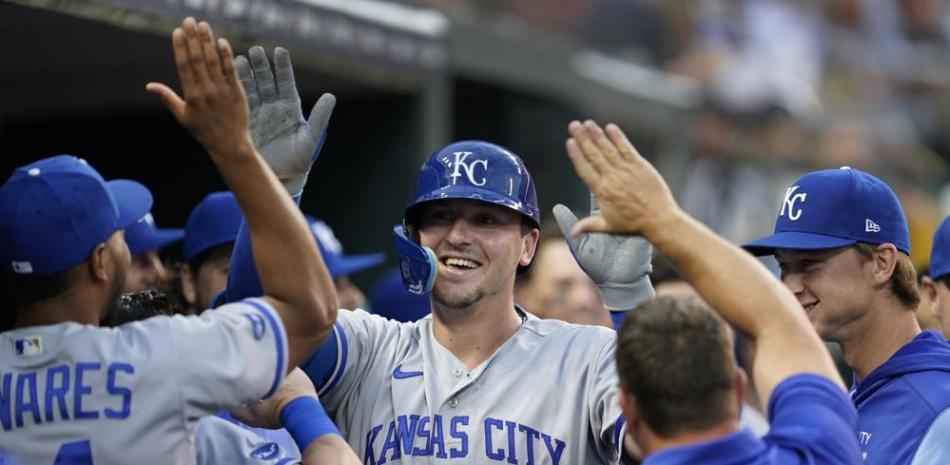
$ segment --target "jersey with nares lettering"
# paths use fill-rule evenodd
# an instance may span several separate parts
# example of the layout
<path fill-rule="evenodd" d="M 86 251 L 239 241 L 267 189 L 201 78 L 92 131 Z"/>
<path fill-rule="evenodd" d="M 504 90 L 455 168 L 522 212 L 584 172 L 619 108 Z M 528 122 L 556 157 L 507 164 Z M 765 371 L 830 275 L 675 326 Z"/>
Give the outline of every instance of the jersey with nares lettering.
<path fill-rule="evenodd" d="M 414 323 L 400 323 L 361 311 L 339 311 L 332 338 L 302 366 L 320 388 L 321 397 L 347 441 L 366 465 L 451 463 L 488 464 L 501 462 L 539 465 L 617 463 L 623 427 L 617 397 L 618 380 L 614 363 L 616 336 L 610 329 L 539 319 L 518 309 L 524 324 L 483 363 L 472 371 L 433 338 L 431 315 Z M 334 362 L 327 369 L 326 359 L 335 353 Z"/>
<path fill-rule="evenodd" d="M 70 323 L 22 328 L 0 334 L 0 449 L 16 463 L 24 465 L 140 463 L 144 464 L 194 464 L 196 459 L 193 436 L 194 424 L 200 417 L 270 395 L 277 389 L 287 370 L 287 337 L 279 315 L 262 299 L 249 299 L 195 316 L 156 317 L 110 329 Z"/>

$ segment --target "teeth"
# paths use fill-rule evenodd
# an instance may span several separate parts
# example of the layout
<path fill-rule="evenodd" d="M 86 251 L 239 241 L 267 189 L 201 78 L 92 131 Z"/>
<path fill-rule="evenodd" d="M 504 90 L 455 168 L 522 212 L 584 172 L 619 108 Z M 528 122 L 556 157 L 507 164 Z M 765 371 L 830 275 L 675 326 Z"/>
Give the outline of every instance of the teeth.
<path fill-rule="evenodd" d="M 473 269 L 479 266 L 474 262 L 469 260 L 454 258 L 449 258 L 445 260 L 446 265 L 458 266 L 467 268 L 471 268 Z"/>

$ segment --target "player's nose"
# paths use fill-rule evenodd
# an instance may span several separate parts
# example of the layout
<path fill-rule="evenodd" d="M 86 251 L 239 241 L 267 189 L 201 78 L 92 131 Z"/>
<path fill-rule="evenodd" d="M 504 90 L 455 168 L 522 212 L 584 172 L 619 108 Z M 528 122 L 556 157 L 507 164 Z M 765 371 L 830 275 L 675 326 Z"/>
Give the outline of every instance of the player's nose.
<path fill-rule="evenodd" d="M 452 245 L 456 247 L 467 245 L 471 243 L 471 235 L 472 231 L 470 225 L 466 219 L 458 216 L 451 225 L 446 235 L 446 240 Z"/>
<path fill-rule="evenodd" d="M 804 287 L 802 278 L 802 274 L 797 272 L 783 272 L 781 275 L 781 280 L 784 285 L 788 289 L 797 296 L 804 291 Z"/>

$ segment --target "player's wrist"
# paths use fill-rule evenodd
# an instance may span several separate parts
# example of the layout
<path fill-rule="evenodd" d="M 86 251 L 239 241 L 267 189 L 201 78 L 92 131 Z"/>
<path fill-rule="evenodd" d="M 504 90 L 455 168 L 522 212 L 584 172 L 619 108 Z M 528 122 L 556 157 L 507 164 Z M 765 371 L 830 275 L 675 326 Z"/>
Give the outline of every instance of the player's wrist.
<path fill-rule="evenodd" d="M 225 163 L 231 163 L 235 161 L 249 161 L 259 157 L 249 133 L 244 136 L 240 137 L 220 143 L 206 145 L 209 155 L 216 164 Z"/>
<path fill-rule="evenodd" d="M 640 230 L 641 235 L 651 243 L 657 246 L 664 240 L 674 235 L 670 233 L 679 229 L 688 218 L 685 212 L 677 205 L 674 203 L 648 216 L 649 220 L 644 222 Z"/>
<path fill-rule="evenodd" d="M 340 432 L 329 417 L 316 397 L 308 395 L 294 398 L 280 409 L 280 422 L 294 440 L 300 450 L 306 449 L 309 444 L 320 437 L 330 434 L 341 436 Z"/>

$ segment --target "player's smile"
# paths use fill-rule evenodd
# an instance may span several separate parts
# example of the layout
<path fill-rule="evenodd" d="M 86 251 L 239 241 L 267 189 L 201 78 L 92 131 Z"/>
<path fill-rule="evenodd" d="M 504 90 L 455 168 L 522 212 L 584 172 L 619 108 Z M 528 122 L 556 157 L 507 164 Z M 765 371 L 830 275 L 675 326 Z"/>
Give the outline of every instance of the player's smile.
<path fill-rule="evenodd" d="M 443 265 L 440 269 L 451 275 L 465 276 L 482 267 L 481 263 L 470 258 L 454 255 L 441 255 L 439 261 Z"/>

